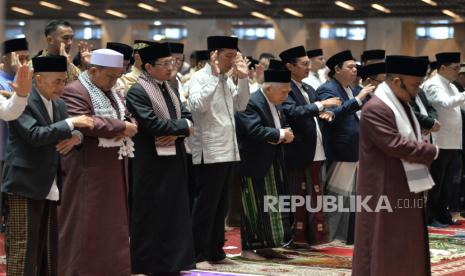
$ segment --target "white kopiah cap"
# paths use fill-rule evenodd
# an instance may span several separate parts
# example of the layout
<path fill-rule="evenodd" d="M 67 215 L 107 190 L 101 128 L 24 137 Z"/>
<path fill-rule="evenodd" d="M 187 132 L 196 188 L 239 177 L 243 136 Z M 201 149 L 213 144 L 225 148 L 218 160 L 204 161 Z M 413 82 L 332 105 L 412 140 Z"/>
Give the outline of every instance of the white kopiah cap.
<path fill-rule="evenodd" d="M 109 67 L 122 68 L 124 59 L 123 54 L 120 53 L 116 51 L 109 49 L 100 49 L 93 51 L 91 57 L 91 64 L 105 67 Z"/>

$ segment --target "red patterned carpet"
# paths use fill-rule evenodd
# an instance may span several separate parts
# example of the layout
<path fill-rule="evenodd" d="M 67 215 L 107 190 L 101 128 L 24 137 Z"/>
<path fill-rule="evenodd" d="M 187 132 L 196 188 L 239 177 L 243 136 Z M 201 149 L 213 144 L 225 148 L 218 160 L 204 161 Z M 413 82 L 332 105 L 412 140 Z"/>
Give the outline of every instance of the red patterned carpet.
<path fill-rule="evenodd" d="M 452 226 L 446 229 L 429 228 L 432 262 L 432 271 L 433 275 L 457 276 L 461 276 L 465 275 L 465 221 L 463 225 L 456 226 Z M 298 255 L 287 254 L 288 256 L 297 258 L 292 261 L 283 263 L 282 261 L 272 260 L 275 263 L 280 263 L 284 265 L 297 265 L 311 267 L 318 267 L 327 268 L 329 273 L 333 269 L 351 269 L 352 248 L 347 246 L 330 244 L 329 245 L 321 246 L 314 250 L 304 252 L 300 251 Z M 227 241 L 225 247 L 227 253 L 235 255 L 240 253 L 240 230 L 236 228 L 226 233 Z M 267 266 L 267 263 L 262 264 Z"/>
<path fill-rule="evenodd" d="M 231 272 L 223 275 L 350 275 L 350 270 L 352 255 L 352 248 L 339 244 L 330 244 L 318 247 L 313 250 L 299 251 L 283 251 L 289 258 L 289 260 L 273 260 L 265 262 L 250 262 L 236 257 L 241 253 L 240 228 L 234 228 L 226 233 L 227 241 L 225 245 L 225 250 L 228 255 L 235 256 L 241 265 L 233 268 L 217 266 L 218 274 L 215 272 L 193 272 L 185 275 L 222 275 L 221 272 Z M 452 226 L 446 229 L 429 228 L 432 262 L 432 273 L 436 276 L 461 276 L 465 275 L 465 221 L 464 224 L 459 226 Z M 0 236 L 0 276 L 6 276 L 5 269 L 5 262 L 4 241 L 3 236 Z"/>

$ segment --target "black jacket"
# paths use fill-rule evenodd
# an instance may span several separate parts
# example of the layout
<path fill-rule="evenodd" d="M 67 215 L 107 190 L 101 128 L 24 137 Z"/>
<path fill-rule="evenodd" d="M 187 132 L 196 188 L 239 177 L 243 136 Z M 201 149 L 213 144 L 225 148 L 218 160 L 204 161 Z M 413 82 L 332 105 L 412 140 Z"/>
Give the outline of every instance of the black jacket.
<path fill-rule="evenodd" d="M 295 137 L 294 141 L 285 147 L 287 158 L 286 163 L 293 168 L 303 168 L 309 166 L 313 161 L 316 148 L 317 130 L 314 118 L 316 116 L 318 117 L 320 112 L 317 105 L 313 102 L 319 101 L 317 95 L 314 89 L 310 86 L 303 83 L 306 87 L 308 96 L 311 104 L 307 103 L 300 90 L 294 82 L 291 82 L 291 91 L 286 101 L 282 104 L 282 108 Z M 323 133 L 323 129 L 320 123 L 320 128 Z"/>
<path fill-rule="evenodd" d="M 67 110 L 64 101 L 60 99 L 52 101 L 53 105 L 53 123 L 50 119 L 45 106 L 38 92 L 34 87 L 31 92 L 28 99 L 28 104 L 22 115 L 16 120 L 9 122 L 9 127 L 10 131 L 5 164 L 3 174 L 2 192 L 12 193 L 33 199 L 45 199 L 50 191 L 54 179 L 57 177 L 57 186 L 61 191 L 61 179 L 60 156 L 56 149 L 57 142 L 71 137 L 71 129 L 65 121 L 68 116 Z"/>
<path fill-rule="evenodd" d="M 260 90 L 252 94 L 245 111 L 241 112 L 236 112 L 235 116 L 236 122 L 236 129 L 241 159 L 239 166 L 239 171 L 240 175 L 261 178 L 265 176 L 276 157 L 277 158 L 283 159 L 282 145 L 278 144 L 280 136 L 280 130 L 276 128 L 267 100 Z M 284 120 L 281 115 L 281 129 L 286 127 Z"/>
<path fill-rule="evenodd" d="M 431 129 L 434 125 L 436 117 L 437 119 L 437 115 L 436 111 L 428 100 L 425 93 L 421 88 L 418 95 L 418 96 L 425 107 L 428 114 L 427 116 L 422 114 L 421 114 L 419 106 L 417 104 L 414 98 L 410 103 L 410 105 L 422 129 Z"/>

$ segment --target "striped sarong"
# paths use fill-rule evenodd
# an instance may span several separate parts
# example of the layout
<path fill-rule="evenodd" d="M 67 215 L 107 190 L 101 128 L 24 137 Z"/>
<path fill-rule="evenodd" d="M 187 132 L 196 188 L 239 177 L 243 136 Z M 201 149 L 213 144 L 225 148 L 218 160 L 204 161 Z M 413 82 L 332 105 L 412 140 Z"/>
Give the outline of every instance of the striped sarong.
<path fill-rule="evenodd" d="M 282 213 L 270 211 L 264 212 L 264 196 L 278 196 L 287 194 L 285 184 L 286 182 L 282 167 L 279 162 L 275 161 L 264 178 L 241 177 L 242 210 L 241 237 L 243 250 L 250 250 L 279 247 L 283 244 L 285 234 L 290 231 L 289 228 L 288 216 Z"/>
<path fill-rule="evenodd" d="M 6 225 L 7 275 L 16 276 L 42 275 L 53 276 L 57 275 L 56 261 L 57 259 L 57 224 L 56 203 L 48 200 L 35 200 L 26 198 L 18 195 L 6 194 L 6 203 L 5 208 L 7 208 Z"/>

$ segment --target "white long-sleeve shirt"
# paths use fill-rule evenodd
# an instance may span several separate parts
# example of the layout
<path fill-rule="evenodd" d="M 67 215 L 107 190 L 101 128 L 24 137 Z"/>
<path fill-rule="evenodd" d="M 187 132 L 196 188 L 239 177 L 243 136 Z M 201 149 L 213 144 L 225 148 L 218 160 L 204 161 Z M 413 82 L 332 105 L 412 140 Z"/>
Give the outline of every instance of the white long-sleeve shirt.
<path fill-rule="evenodd" d="M 194 164 L 201 164 L 203 155 L 204 164 L 239 161 L 240 159 L 235 129 L 234 111 L 244 111 L 250 98 L 248 78 L 239 79 L 236 87 L 231 79 L 222 74 L 219 76 L 212 76 L 211 67 L 208 63 L 205 67 L 195 73 L 190 80 L 189 89 L 189 105 L 194 122 L 194 135 L 189 139 L 190 143 Z"/>
<path fill-rule="evenodd" d="M 439 74 L 436 75 L 424 83 L 422 87 L 428 99 L 437 112 L 437 120 L 441 123 L 441 127 L 439 131 L 433 134 L 434 142 L 442 149 L 462 149 L 462 118 L 460 108 L 465 109 L 465 94 L 459 92 L 453 84 Z"/>
<path fill-rule="evenodd" d="M 0 95 L 0 119 L 6 121 L 11 121 L 16 119 L 22 114 L 25 109 L 27 105 L 27 97 L 20 97 L 15 94 L 17 93 L 15 93 L 8 99 L 7 100 L 4 96 Z"/>

